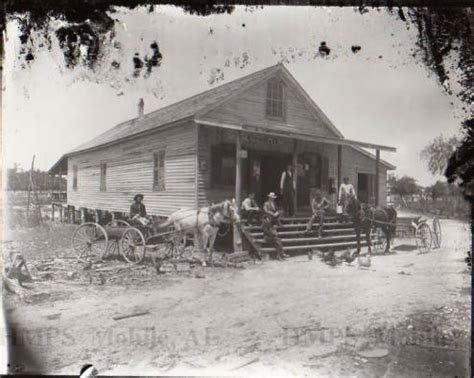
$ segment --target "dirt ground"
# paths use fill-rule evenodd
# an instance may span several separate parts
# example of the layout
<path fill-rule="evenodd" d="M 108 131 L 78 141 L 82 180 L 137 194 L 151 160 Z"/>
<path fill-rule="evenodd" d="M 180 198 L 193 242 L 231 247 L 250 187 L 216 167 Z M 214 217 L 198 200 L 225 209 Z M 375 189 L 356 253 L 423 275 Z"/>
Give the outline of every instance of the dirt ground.
<path fill-rule="evenodd" d="M 283 262 L 246 263 L 238 268 L 195 267 L 189 271 L 159 275 L 150 264 L 132 267 L 117 261 L 106 262 L 90 268 L 65 257 L 71 254 L 69 242 L 73 226 L 61 225 L 34 231 L 17 230 L 8 237 L 18 243 L 36 279 L 27 285 L 36 294 L 27 303 L 10 294 L 4 294 L 5 315 L 9 321 L 8 340 L 13 371 L 58 374 L 77 374 L 83 363 L 92 363 L 101 374 L 169 375 L 182 374 L 209 375 L 347 375 L 364 377 L 427 376 L 469 376 L 470 336 L 471 278 L 464 259 L 470 246 L 469 225 L 453 220 L 441 220 L 444 233 L 443 248 L 422 255 L 414 248 L 415 240 L 397 240 L 392 254 L 373 257 L 371 267 L 363 270 L 356 262 L 330 267 L 315 257 L 297 256 Z M 138 313 L 142 315 L 121 319 L 113 317 Z"/>

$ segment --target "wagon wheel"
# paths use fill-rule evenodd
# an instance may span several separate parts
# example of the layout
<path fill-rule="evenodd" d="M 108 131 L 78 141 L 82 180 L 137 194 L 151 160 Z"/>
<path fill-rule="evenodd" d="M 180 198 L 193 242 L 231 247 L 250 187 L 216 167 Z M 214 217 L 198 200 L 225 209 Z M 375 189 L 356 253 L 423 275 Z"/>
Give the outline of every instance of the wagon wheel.
<path fill-rule="evenodd" d="M 432 223 L 433 238 L 434 248 L 440 248 L 442 239 L 442 234 L 440 222 L 438 217 L 434 216 Z"/>
<path fill-rule="evenodd" d="M 106 252 L 103 254 L 102 259 L 110 258 L 112 256 L 118 251 L 118 241 L 116 240 L 110 240 L 107 247 Z"/>
<path fill-rule="evenodd" d="M 387 245 L 387 241 L 386 237 L 384 233 L 381 229 L 377 227 L 378 228 L 373 228 L 370 235 L 373 246 L 376 253 L 384 253 Z"/>
<path fill-rule="evenodd" d="M 77 227 L 74 232 L 72 238 L 72 247 L 79 258 L 88 257 L 92 255 L 97 256 L 102 259 L 107 252 L 108 246 L 108 237 L 104 228 L 96 223 L 90 222 L 86 222 Z"/>
<path fill-rule="evenodd" d="M 421 253 L 425 253 L 430 251 L 432 244 L 432 234 L 429 225 L 426 223 L 421 223 L 417 228 L 415 234 L 416 242 L 417 246 Z"/>
<path fill-rule="evenodd" d="M 114 227 L 121 226 L 130 227 L 131 225 L 127 221 L 119 219 L 116 219 L 109 222 L 108 222 L 106 226 L 110 227 Z"/>
<path fill-rule="evenodd" d="M 138 228 L 130 227 L 125 230 L 121 238 L 120 243 L 120 251 L 127 262 L 138 264 L 142 261 L 145 255 L 146 244 L 145 239 L 143 234 Z"/>

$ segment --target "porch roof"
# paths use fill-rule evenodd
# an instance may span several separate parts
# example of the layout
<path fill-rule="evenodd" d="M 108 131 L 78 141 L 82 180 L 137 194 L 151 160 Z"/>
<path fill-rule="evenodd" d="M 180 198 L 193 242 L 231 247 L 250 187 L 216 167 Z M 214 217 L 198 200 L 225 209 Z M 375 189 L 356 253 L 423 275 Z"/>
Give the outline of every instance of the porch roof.
<path fill-rule="evenodd" d="M 396 148 L 394 147 L 366 142 L 358 141 L 342 138 L 337 138 L 298 133 L 276 131 L 267 127 L 251 125 L 239 125 L 225 124 L 204 120 L 195 119 L 195 122 L 202 125 L 218 127 L 241 131 L 282 137 L 299 140 L 310 141 L 321 143 L 338 145 L 349 146 L 366 155 L 374 159 L 377 157 L 363 149 L 364 148 L 396 152 Z M 395 166 L 381 159 L 380 158 L 380 163 L 387 167 L 390 171 L 396 169 Z"/>

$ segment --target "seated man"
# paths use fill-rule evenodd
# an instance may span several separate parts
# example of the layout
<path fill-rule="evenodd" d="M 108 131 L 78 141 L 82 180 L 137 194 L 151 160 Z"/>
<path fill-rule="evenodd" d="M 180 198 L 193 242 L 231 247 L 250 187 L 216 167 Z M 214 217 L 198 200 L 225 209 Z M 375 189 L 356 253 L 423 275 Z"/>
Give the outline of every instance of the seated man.
<path fill-rule="evenodd" d="M 251 191 L 242 203 L 241 210 L 241 214 L 242 218 L 246 219 L 248 222 L 254 224 L 258 218 L 260 211 L 260 210 L 255 200 L 255 194 Z"/>
<path fill-rule="evenodd" d="M 266 241 L 273 246 L 276 250 L 275 258 L 278 260 L 282 260 L 288 257 L 283 250 L 283 246 L 281 240 L 278 236 L 274 226 L 273 227 L 271 216 L 267 214 L 263 214 L 262 219 L 262 224 L 261 224 L 265 240 Z"/>
<path fill-rule="evenodd" d="M 329 208 L 330 204 L 329 200 L 324 197 L 321 190 L 317 190 L 314 197 L 311 202 L 312 215 L 308 224 L 305 232 L 310 232 L 312 228 L 313 222 L 318 219 L 319 220 L 318 237 L 321 238 L 324 224 L 325 213 Z"/>
<path fill-rule="evenodd" d="M 144 197 L 143 194 L 138 194 L 134 196 L 134 202 L 130 208 L 130 218 L 133 224 L 140 226 L 147 226 L 150 221 L 147 214 L 145 206 L 142 202 Z"/>
<path fill-rule="evenodd" d="M 274 224 L 281 225 L 281 223 L 280 219 L 281 213 L 277 210 L 275 201 L 276 197 L 276 193 L 272 192 L 268 194 L 268 200 L 264 203 L 263 210 L 264 214 L 268 216 L 269 216 L 271 223 Z"/>

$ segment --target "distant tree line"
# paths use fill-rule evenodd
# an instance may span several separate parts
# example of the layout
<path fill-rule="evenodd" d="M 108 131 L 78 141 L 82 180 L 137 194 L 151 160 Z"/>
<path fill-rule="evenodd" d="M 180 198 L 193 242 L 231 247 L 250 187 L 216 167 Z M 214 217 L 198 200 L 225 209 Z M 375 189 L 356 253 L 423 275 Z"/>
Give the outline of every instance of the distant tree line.
<path fill-rule="evenodd" d="M 48 172 L 37 169 L 31 172 L 31 176 L 33 180 L 36 191 L 43 191 L 58 190 L 65 191 L 66 189 L 67 182 L 65 178 L 58 176 L 54 177 L 48 174 Z M 14 167 L 7 170 L 7 190 L 16 191 L 27 191 L 29 186 L 30 176 L 30 171 L 24 171 L 16 163 Z"/>

